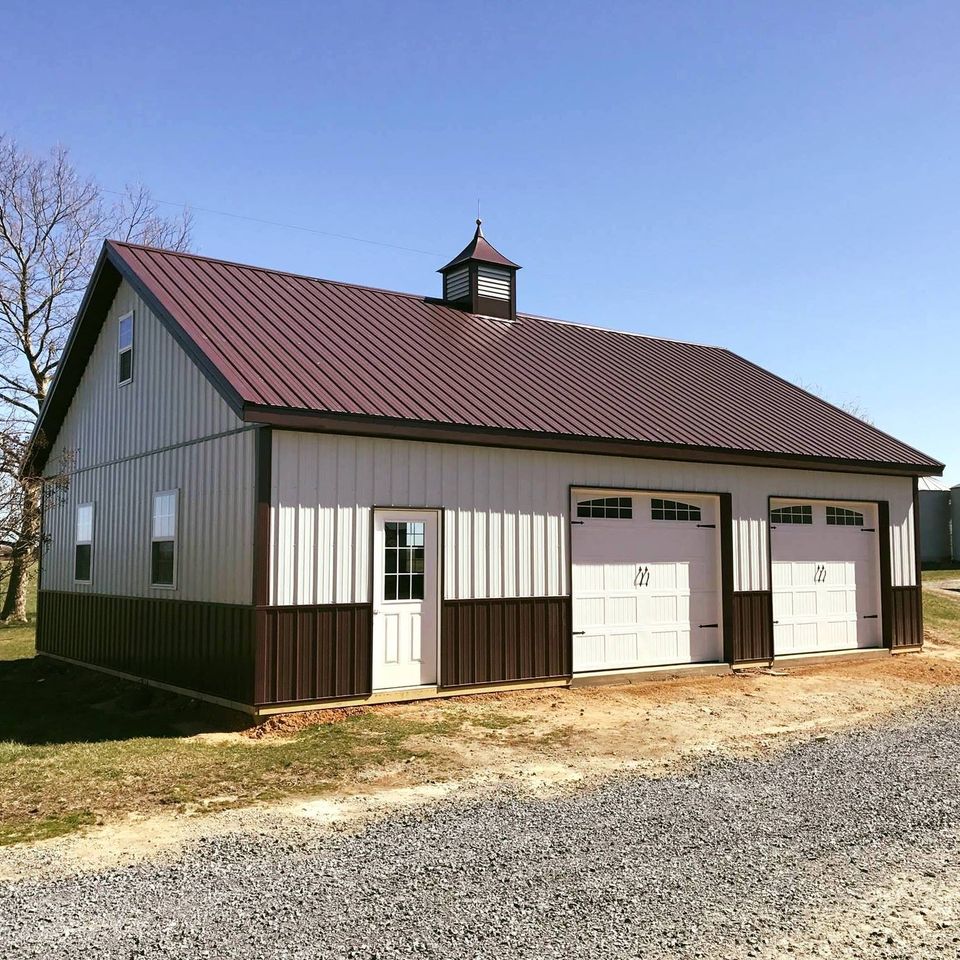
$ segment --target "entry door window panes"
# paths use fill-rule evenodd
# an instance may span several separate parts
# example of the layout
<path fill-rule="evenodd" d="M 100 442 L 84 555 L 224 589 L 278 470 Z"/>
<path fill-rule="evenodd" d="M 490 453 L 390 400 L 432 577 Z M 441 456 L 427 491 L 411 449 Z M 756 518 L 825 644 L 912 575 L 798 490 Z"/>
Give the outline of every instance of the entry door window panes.
<path fill-rule="evenodd" d="M 384 526 L 384 600 L 424 600 L 424 541 L 425 523 L 421 521 L 385 521 Z"/>

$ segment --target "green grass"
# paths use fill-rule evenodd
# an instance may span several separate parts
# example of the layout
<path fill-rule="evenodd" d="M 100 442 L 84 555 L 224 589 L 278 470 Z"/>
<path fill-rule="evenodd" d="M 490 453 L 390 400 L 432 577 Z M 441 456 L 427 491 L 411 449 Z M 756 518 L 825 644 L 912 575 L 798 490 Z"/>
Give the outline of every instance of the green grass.
<path fill-rule="evenodd" d="M 922 572 L 922 582 L 934 582 L 955 579 L 960 580 L 960 566 L 952 564 L 941 567 L 939 566 L 935 569 L 924 569 Z"/>
<path fill-rule="evenodd" d="M 216 809 L 287 797 L 323 794 L 367 769 L 427 756 L 432 740 L 455 733 L 461 724 L 438 715 L 436 720 L 417 720 L 381 711 L 369 711 L 338 722 L 308 727 L 294 735 L 256 740 L 238 735 L 251 721 L 240 714 L 39 657 L 0 663 L 0 844 L 53 836 L 90 824 L 132 813 Z M 209 739 L 196 733 L 228 734 Z"/>
<path fill-rule="evenodd" d="M 33 657 L 35 653 L 35 647 L 36 595 L 36 577 L 32 575 L 27 599 L 28 613 L 28 624 L 6 624 L 0 623 L 0 661 L 11 660 Z"/>

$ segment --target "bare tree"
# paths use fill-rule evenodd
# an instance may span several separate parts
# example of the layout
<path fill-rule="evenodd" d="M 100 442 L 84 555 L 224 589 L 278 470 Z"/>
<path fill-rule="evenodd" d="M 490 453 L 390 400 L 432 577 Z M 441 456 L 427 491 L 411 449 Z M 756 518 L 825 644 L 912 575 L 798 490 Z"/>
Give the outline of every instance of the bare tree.
<path fill-rule="evenodd" d="M 31 155 L 6 136 L 0 134 L 0 420 L 4 445 L 23 453 L 56 370 L 82 295 L 103 239 L 109 237 L 177 249 L 189 247 L 192 221 L 188 210 L 175 220 L 163 218 L 147 190 L 141 185 L 127 187 L 116 203 L 108 204 L 98 183 L 79 174 L 71 165 L 67 149 L 58 146 L 44 156 Z M 8 580 L 0 620 L 25 620 L 28 576 L 39 545 L 40 512 L 40 480 L 27 469 L 10 470 L 7 453 L 0 450 L 1 484 L 20 488 L 18 493 L 0 499 L 0 528 L 9 546 Z"/>

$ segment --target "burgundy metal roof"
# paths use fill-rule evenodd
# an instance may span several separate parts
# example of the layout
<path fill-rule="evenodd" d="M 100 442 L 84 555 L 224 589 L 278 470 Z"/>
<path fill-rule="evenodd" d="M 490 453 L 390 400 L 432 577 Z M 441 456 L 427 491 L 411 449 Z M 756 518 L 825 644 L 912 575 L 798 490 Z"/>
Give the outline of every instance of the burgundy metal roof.
<path fill-rule="evenodd" d="M 219 384 L 228 386 L 242 406 L 258 406 L 495 429 L 803 457 L 831 458 L 926 468 L 935 473 L 942 464 L 725 349 L 649 337 L 523 315 L 511 323 L 465 313 L 428 298 L 312 278 L 111 241 L 106 257 L 137 284 L 197 348 Z"/>
<path fill-rule="evenodd" d="M 485 238 L 482 231 L 482 222 L 479 218 L 476 222 L 476 230 L 473 239 L 458 255 L 437 271 L 442 272 L 454 266 L 467 261 L 472 260 L 500 265 L 516 269 L 520 269 L 519 265 L 506 258 L 489 243 Z"/>

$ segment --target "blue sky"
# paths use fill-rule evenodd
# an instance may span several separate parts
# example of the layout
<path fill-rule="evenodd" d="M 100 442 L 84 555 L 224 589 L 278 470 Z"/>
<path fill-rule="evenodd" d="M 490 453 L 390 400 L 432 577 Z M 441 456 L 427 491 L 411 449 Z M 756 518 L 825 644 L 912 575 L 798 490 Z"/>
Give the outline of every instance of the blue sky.
<path fill-rule="evenodd" d="M 493 2 L 53 3 L 7 2 L 4 32 L 18 39 L 4 51 L 1 127 L 33 150 L 66 143 L 77 165 L 110 189 L 141 180 L 161 199 L 413 248 L 419 253 L 197 212 L 195 242 L 201 253 L 422 294 L 440 292 L 436 269 L 469 239 L 479 196 L 488 238 L 524 268 L 518 279 L 521 310 L 656 335 L 722 344 L 836 402 L 859 404 L 878 426 L 947 463 L 947 479 L 960 483 L 960 432 L 956 410 L 960 324 L 960 4 L 944 2 Z"/>

